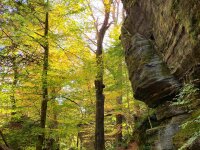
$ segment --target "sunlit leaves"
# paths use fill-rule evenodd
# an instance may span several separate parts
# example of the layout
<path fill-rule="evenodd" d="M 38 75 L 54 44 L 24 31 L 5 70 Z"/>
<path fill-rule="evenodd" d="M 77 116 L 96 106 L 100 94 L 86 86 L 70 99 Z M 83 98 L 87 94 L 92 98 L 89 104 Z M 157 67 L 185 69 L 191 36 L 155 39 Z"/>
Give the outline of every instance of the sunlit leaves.
<path fill-rule="evenodd" d="M 76 143 L 78 132 L 82 131 L 87 132 L 87 137 L 92 137 L 94 133 L 95 107 L 95 93 L 94 82 L 97 69 L 95 60 L 96 40 L 96 30 L 94 26 L 95 21 L 90 17 L 93 9 L 97 18 L 104 13 L 102 1 L 90 1 L 95 5 L 91 5 L 92 9 L 89 8 L 86 0 L 49 0 L 48 8 L 46 1 L 37 0 L 19 1 L 11 1 L 3 0 L 3 9 L 4 13 L 0 16 L 0 22 L 2 25 L 0 28 L 0 46 L 4 48 L 0 52 L 0 58 L 2 58 L 1 67 L 0 75 L 1 83 L 0 99 L 2 103 L 0 107 L 0 114 L 4 119 L 1 120 L 1 126 L 10 121 L 12 109 L 11 104 L 11 95 L 14 95 L 16 102 L 16 109 L 19 113 L 19 117 L 26 116 L 38 126 L 38 122 L 40 118 L 40 108 L 42 96 L 42 67 L 44 47 L 47 38 L 49 43 L 49 67 L 47 80 L 49 102 L 48 100 L 47 124 L 45 132 L 48 138 L 58 138 L 62 149 L 66 149 L 77 144 Z M 104 80 L 106 85 L 105 92 L 105 114 L 112 115 L 104 120 L 108 126 L 106 132 L 111 134 L 115 123 L 115 115 L 119 114 L 123 114 L 128 121 L 131 120 L 130 111 L 132 111 L 132 103 L 128 102 L 131 96 L 130 91 L 130 87 L 127 81 L 127 73 L 124 68 L 123 53 L 119 38 L 120 32 L 120 24 L 110 28 L 109 33 L 105 39 L 104 48 L 105 76 Z M 49 33 L 47 37 L 44 37 L 44 27 L 45 13 L 49 11 Z M 21 138 L 23 142 L 30 138 L 21 135 L 23 132 L 20 131 L 18 136 L 12 133 L 10 137 L 13 141 L 20 142 L 14 136 Z M 122 92 L 127 95 L 122 100 L 126 102 L 122 106 L 116 105 L 116 98 L 120 96 Z M 30 134 L 35 136 L 42 132 L 37 127 L 33 127 Z M 17 68 L 17 84 L 13 84 L 14 72 L 14 68 Z M 107 10 L 110 9 L 110 0 L 103 0 Z M 119 84 L 119 78 L 123 78 L 123 85 Z M 98 28 L 103 23 L 99 18 Z M 119 63 L 123 68 L 121 73 L 119 69 Z M 8 134 L 13 131 L 8 130 Z M 31 147 L 26 147 L 26 149 L 31 149 Z M 101 7 L 97 9 L 96 5 Z"/>

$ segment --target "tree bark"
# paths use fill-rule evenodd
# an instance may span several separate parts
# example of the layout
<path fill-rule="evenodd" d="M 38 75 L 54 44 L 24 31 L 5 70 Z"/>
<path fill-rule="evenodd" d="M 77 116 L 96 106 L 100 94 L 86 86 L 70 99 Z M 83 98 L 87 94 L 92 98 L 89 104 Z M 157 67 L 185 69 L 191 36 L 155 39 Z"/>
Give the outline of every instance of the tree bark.
<path fill-rule="evenodd" d="M 48 71 L 49 59 L 48 61 L 49 53 L 49 44 L 48 40 L 49 22 L 49 14 L 47 10 L 45 20 L 45 29 L 44 33 L 45 43 L 43 47 L 44 51 L 43 59 L 43 63 L 42 80 L 42 98 L 40 120 L 40 126 L 42 130 L 42 132 L 38 137 L 38 144 L 36 148 L 38 150 L 42 150 L 44 144 L 45 136 L 44 129 L 45 131 L 46 120 L 47 112 L 48 94 L 48 82 L 47 84 Z M 48 6 L 49 1 L 47 0 L 47 8 Z"/>
<path fill-rule="evenodd" d="M 103 92 L 103 90 L 105 86 L 103 83 L 104 66 L 103 63 L 103 40 L 106 32 L 109 27 L 109 22 L 108 24 L 110 13 L 110 3 L 111 2 L 107 3 L 104 1 L 105 12 L 104 21 L 97 35 L 97 44 L 96 57 L 97 69 L 97 73 L 95 82 L 96 96 L 96 115 L 95 134 L 95 150 L 104 150 L 105 148 L 104 129 L 104 102 L 105 98 Z"/>

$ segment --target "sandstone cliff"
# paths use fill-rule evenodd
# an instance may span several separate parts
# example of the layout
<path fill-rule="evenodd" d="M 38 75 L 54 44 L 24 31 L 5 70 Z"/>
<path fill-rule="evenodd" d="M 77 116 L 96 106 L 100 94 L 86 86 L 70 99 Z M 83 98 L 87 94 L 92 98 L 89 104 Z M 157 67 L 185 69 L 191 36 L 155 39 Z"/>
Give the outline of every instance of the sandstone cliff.
<path fill-rule="evenodd" d="M 199 96 L 196 91 L 192 98 L 190 92 L 188 98 L 193 99 L 190 103 L 178 105 L 173 105 L 174 98 L 183 88 L 185 82 L 195 86 L 195 88 L 200 87 L 200 0 L 123 0 L 123 4 L 127 14 L 122 27 L 122 33 L 121 38 L 125 53 L 125 57 L 129 73 L 129 78 L 131 82 L 135 98 L 145 102 L 150 107 L 155 108 L 156 112 L 156 126 L 150 130 L 148 127 L 142 127 L 142 130 L 146 132 L 146 135 L 140 136 L 143 141 L 139 141 L 143 150 L 142 145 L 148 145 L 149 149 L 161 150 L 176 149 L 183 147 L 184 142 L 191 138 L 191 135 L 183 134 L 180 125 L 189 120 L 190 120 L 194 113 L 198 114 Z M 194 149 L 198 142 L 198 138 L 196 138 L 189 147 L 185 146 L 189 149 Z M 192 133 L 197 131 L 190 131 Z"/>

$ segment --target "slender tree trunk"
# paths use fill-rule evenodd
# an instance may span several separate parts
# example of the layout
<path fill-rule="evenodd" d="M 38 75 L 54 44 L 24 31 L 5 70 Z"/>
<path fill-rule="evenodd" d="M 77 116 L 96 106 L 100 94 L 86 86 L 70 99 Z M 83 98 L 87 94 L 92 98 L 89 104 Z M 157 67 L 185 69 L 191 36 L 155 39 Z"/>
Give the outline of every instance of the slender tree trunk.
<path fill-rule="evenodd" d="M 95 134 L 95 150 L 104 150 L 105 148 L 104 129 L 104 102 L 105 98 L 103 92 L 103 88 L 104 90 L 105 86 L 103 83 L 104 66 L 103 63 L 103 40 L 106 32 L 109 27 L 109 22 L 108 24 L 110 13 L 110 3 L 111 2 L 107 3 L 104 1 L 105 12 L 104 21 L 97 35 L 97 44 L 96 57 L 97 69 L 97 73 L 95 82 L 96 94 L 96 115 Z"/>
<path fill-rule="evenodd" d="M 45 43 L 43 47 L 44 49 L 43 64 L 42 81 L 42 96 L 41 111 L 40 122 L 40 126 L 43 131 L 42 132 L 38 137 L 38 144 L 36 149 L 38 150 L 42 150 L 44 144 L 45 136 L 44 129 L 45 131 L 46 120 L 47 112 L 48 94 L 48 85 L 47 81 L 48 73 L 48 67 L 49 47 L 48 37 L 49 25 L 49 14 L 47 10 L 46 14 L 45 23 L 45 29 L 44 35 L 45 39 Z M 48 0 L 47 1 L 47 8 L 48 6 L 48 2 L 49 4 Z"/>

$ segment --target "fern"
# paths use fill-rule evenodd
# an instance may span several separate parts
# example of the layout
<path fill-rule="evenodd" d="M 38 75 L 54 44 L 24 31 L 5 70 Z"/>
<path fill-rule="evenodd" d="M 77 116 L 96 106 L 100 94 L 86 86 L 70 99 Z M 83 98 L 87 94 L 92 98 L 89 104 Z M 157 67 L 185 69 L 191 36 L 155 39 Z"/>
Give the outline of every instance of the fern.
<path fill-rule="evenodd" d="M 193 85 L 194 84 L 188 83 L 184 85 L 180 92 L 174 100 L 176 101 L 171 105 L 183 105 L 191 103 L 194 99 L 195 101 L 195 97 L 197 93 L 197 92 L 200 90 Z"/>
<path fill-rule="evenodd" d="M 200 131 L 196 132 L 195 132 L 193 136 L 189 138 L 187 142 L 180 148 L 177 150 L 183 150 L 190 146 L 196 139 L 200 137 Z"/>

